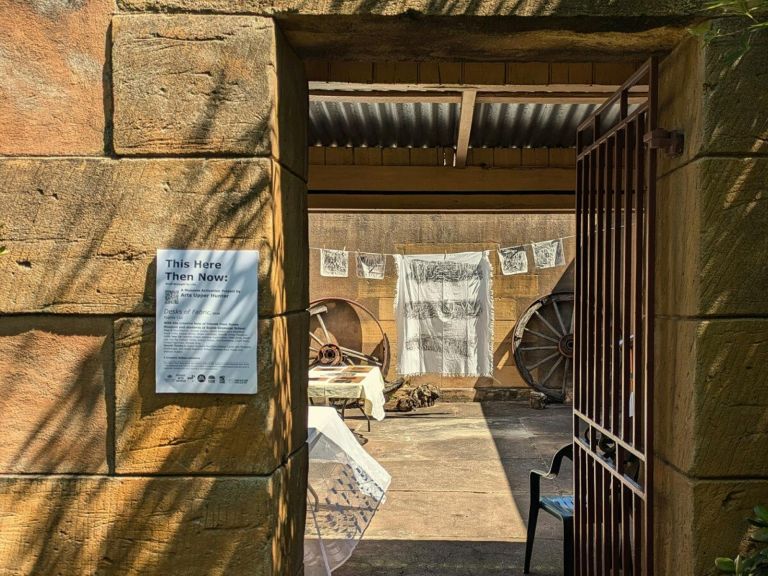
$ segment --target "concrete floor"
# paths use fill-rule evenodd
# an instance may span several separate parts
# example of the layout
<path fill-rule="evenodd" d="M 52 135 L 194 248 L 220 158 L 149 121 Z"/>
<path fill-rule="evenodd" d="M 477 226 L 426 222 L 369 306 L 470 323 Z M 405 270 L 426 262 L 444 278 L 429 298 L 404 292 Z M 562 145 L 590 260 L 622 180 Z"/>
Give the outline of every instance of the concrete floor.
<path fill-rule="evenodd" d="M 383 422 L 373 422 L 371 433 L 366 432 L 364 421 L 348 416 L 347 425 L 370 440 L 365 447 L 392 475 L 392 484 L 386 501 L 379 510 L 351 559 L 333 575 L 338 576 L 486 576 L 522 574 L 529 501 L 529 472 L 531 468 L 546 469 L 553 453 L 571 438 L 571 407 L 551 406 L 543 411 L 533 410 L 523 403 L 495 402 L 491 403 L 441 404 L 409 414 L 389 414 Z M 562 528 L 554 518 L 542 513 L 539 520 L 531 574 L 551 576 L 562 575 Z M 572 468 L 568 462 L 561 478 L 542 487 L 543 493 L 562 494 L 571 492 Z"/>

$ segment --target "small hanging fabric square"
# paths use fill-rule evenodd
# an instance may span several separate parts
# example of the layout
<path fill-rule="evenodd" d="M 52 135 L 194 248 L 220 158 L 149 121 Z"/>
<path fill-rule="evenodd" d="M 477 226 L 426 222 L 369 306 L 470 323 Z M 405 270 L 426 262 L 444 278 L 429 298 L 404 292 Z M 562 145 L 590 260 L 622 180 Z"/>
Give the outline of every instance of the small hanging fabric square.
<path fill-rule="evenodd" d="M 373 253 L 357 253 L 356 260 L 357 276 L 361 278 L 381 280 L 385 277 L 386 261 L 386 255 Z"/>
<path fill-rule="evenodd" d="M 321 249 L 320 254 L 320 274 L 324 277 L 348 277 L 349 271 L 348 256 L 348 252 L 343 250 L 333 250 Z"/>
<path fill-rule="evenodd" d="M 524 246 L 518 246 L 514 247 L 504 248 L 498 250 L 498 255 L 501 266 L 501 270 L 503 275 L 523 274 L 528 272 L 528 261 L 526 252 Z"/>
<path fill-rule="evenodd" d="M 563 250 L 562 240 L 558 239 L 531 244 L 536 267 L 541 269 L 550 268 L 558 266 L 563 266 L 565 262 Z"/>

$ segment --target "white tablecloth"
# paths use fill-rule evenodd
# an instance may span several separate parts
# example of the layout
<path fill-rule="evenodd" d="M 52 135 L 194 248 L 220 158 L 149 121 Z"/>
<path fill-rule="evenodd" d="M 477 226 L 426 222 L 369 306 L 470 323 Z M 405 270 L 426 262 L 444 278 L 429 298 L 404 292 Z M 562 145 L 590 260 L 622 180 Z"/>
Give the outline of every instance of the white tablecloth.
<path fill-rule="evenodd" d="M 307 511 L 304 558 L 306 576 L 327 576 L 349 558 L 384 498 L 392 477 L 377 461 L 366 452 L 332 407 L 310 407 L 308 425 L 309 463 Z"/>
<path fill-rule="evenodd" d="M 379 368 L 374 366 L 346 366 L 330 367 L 316 366 L 309 370 L 309 378 L 308 395 L 312 398 L 327 398 L 358 399 L 363 401 L 363 411 L 368 415 L 379 421 L 385 418 L 384 406 L 386 402 L 384 395 L 385 382 Z"/>

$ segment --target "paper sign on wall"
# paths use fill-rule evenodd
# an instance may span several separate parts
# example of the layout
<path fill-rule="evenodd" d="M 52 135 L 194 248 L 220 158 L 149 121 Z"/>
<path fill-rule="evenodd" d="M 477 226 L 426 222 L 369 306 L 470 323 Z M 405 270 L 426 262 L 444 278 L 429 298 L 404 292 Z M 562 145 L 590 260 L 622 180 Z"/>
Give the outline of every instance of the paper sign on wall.
<path fill-rule="evenodd" d="M 258 252 L 251 250 L 173 250 L 159 249 L 157 253 L 156 312 L 156 393 L 256 394 L 257 390 Z"/>

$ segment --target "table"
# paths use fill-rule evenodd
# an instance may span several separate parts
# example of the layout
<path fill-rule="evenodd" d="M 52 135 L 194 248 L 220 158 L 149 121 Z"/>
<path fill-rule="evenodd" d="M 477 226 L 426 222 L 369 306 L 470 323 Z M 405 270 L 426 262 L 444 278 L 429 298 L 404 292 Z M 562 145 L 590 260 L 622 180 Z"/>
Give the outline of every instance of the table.
<path fill-rule="evenodd" d="M 379 368 L 375 366 L 317 366 L 309 369 L 309 376 L 308 397 L 313 398 L 336 398 L 346 400 L 358 400 L 362 401 L 361 409 L 367 420 L 370 432 L 370 416 L 379 421 L 385 419 L 384 405 L 386 401 L 384 395 L 385 382 Z"/>
<path fill-rule="evenodd" d="M 384 502 L 386 493 L 391 481 L 391 476 L 377 461 L 366 452 L 333 407 L 313 407 L 309 408 L 308 427 L 309 463 L 307 511 L 304 554 L 305 576 L 330 576 L 331 572 L 348 560 L 371 521 L 379 506 Z"/>

